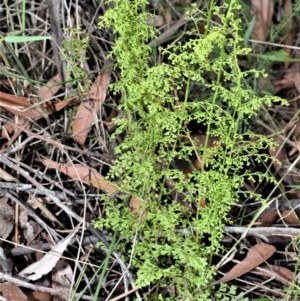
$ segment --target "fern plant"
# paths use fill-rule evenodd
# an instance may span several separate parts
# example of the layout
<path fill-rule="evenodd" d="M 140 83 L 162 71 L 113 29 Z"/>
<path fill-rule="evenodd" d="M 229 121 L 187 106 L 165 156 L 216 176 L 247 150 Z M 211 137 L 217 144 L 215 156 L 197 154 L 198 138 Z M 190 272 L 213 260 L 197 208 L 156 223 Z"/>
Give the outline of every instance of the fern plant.
<path fill-rule="evenodd" d="M 269 159 L 261 150 L 273 146 L 272 140 L 251 132 L 249 123 L 258 113 L 262 104 L 270 105 L 279 99 L 271 96 L 261 97 L 255 94 L 248 82 L 248 78 L 263 76 L 262 72 L 255 70 L 240 70 L 237 57 L 246 56 L 251 50 L 244 47 L 240 32 L 240 21 L 234 17 L 240 8 L 237 0 L 227 1 L 220 7 L 212 1 L 207 12 L 200 11 L 195 5 L 191 7 L 188 17 L 194 24 L 194 28 L 188 34 L 185 42 L 173 44 L 164 49 L 157 49 L 165 59 L 161 64 L 151 62 L 151 49 L 147 43 L 156 36 L 155 29 L 147 23 L 148 15 L 146 11 L 147 0 L 107 0 L 109 8 L 100 22 L 100 27 L 111 27 L 116 39 L 111 55 L 115 57 L 116 65 L 120 71 L 120 80 L 111 87 L 116 93 L 122 93 L 122 102 L 119 108 L 123 113 L 116 121 L 118 126 L 114 136 L 122 135 L 125 139 L 115 150 L 117 159 L 109 175 L 126 192 L 139 198 L 144 215 L 137 216 L 131 213 L 127 200 L 110 199 L 106 203 L 105 217 L 95 222 L 95 227 L 104 227 L 120 233 L 124 243 L 120 245 L 120 251 L 131 259 L 132 267 L 137 269 L 136 286 L 143 287 L 159 282 L 160 288 L 172 286 L 174 293 L 167 296 L 157 293 L 152 300 L 211 300 L 212 293 L 207 289 L 202 289 L 214 278 L 215 269 L 212 263 L 212 256 L 220 251 L 224 225 L 230 222 L 228 214 L 232 206 L 237 203 L 242 195 L 251 194 L 242 190 L 243 183 L 247 180 L 263 179 L 266 175 L 246 170 L 252 157 L 259 162 Z M 173 166 L 176 160 L 190 162 L 192 157 L 197 159 L 198 167 L 185 174 Z M 205 139 L 201 144 L 189 128 L 192 123 L 200 125 L 205 133 Z M 199 31 L 200 16 L 207 19 L 203 32 Z M 214 25 L 212 18 L 218 16 L 221 25 Z M 182 235 L 180 229 L 194 229 Z M 175 193 L 184 197 L 180 200 L 174 198 Z M 204 93 L 190 93 L 193 89 Z M 253 193 L 252 197 L 261 198 Z"/>

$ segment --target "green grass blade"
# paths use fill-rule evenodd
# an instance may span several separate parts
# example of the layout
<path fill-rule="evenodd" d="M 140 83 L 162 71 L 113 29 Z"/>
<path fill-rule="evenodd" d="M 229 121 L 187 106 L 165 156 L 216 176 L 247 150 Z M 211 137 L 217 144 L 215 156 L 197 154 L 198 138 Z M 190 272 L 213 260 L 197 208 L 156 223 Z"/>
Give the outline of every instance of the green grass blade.
<path fill-rule="evenodd" d="M 9 35 L 4 38 L 4 41 L 8 43 L 13 43 L 30 42 L 39 41 L 43 40 L 52 39 L 52 37 L 48 36 L 25 36 Z"/>
<path fill-rule="evenodd" d="M 266 60 L 270 61 L 279 62 L 300 62 L 300 59 L 288 57 L 290 56 L 283 50 L 279 50 L 277 51 L 273 51 L 263 54 L 250 54 L 250 56 L 252 56 Z"/>
<path fill-rule="evenodd" d="M 244 42 L 245 46 L 248 46 L 250 38 L 254 28 L 256 17 L 255 15 L 254 15 L 244 35 Z"/>
<path fill-rule="evenodd" d="M 113 252 L 115 248 L 117 233 L 115 232 L 113 236 L 112 241 L 111 243 L 105 259 L 103 263 L 103 265 L 104 265 L 100 275 L 97 287 L 95 293 L 93 297 L 93 301 L 97 301 L 102 285 L 105 274 L 106 273 L 109 262 L 110 257 Z"/>

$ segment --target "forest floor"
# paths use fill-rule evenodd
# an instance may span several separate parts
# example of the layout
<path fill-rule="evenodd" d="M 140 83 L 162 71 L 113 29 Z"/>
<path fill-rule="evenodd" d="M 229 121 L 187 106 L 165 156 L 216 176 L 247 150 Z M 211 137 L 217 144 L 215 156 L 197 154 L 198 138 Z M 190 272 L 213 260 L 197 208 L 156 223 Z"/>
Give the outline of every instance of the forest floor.
<path fill-rule="evenodd" d="M 96 229 L 92 225 L 94 220 L 103 215 L 104 206 L 101 200 L 107 193 L 118 194 L 118 187 L 105 178 L 116 159 L 114 148 L 123 138 L 111 139 L 116 127 L 114 119 L 122 113 L 119 108 L 120 96 L 112 93 L 108 85 L 118 81 L 120 74 L 107 59 L 115 38 L 110 30 L 98 28 L 99 18 L 107 9 L 103 1 L 64 1 L 62 7 L 57 6 L 55 1 L 6 1 L 0 3 L 0 206 L 0 280 L 0 300 L 61 300 L 150 300 L 156 284 L 140 291 L 135 288 L 135 270 L 126 268 L 128 264 L 119 253 L 113 250 L 113 235 L 109 231 Z M 215 256 L 226 261 L 218 267 L 216 280 L 237 287 L 236 300 L 299 300 L 299 244 L 300 164 L 299 159 L 300 113 L 300 4 L 294 0 L 245 1 L 239 18 L 243 19 L 246 43 L 253 51 L 252 68 L 264 69 L 268 75 L 253 88 L 287 99 L 289 106 L 277 105 L 262 108 L 254 123 L 254 131 L 272 138 L 277 144 L 276 149 L 268 150 L 268 154 L 277 158 L 275 163 L 267 162 L 265 166 L 254 163 L 251 168 L 270 173 L 277 181 L 277 186 L 266 183 L 245 183 L 245 188 L 271 198 L 268 206 L 261 210 L 259 204 L 243 200 L 230 211 L 231 224 L 225 225 L 225 235 L 222 242 L 227 252 Z M 153 45 L 165 47 L 171 43 L 182 38 L 190 27 L 183 14 L 192 1 L 149 1 L 149 11 L 156 16 L 152 21 L 159 34 Z M 205 11 L 207 1 L 197 1 L 197 5 Z M 40 38 L 52 36 L 52 40 Z"/>

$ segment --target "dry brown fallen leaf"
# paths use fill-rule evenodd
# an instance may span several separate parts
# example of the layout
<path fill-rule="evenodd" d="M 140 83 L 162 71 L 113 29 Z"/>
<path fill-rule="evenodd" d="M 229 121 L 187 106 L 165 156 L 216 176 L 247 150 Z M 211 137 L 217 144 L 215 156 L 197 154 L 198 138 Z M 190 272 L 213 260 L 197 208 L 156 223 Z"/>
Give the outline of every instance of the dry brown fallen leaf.
<path fill-rule="evenodd" d="M 32 104 L 31 105 L 31 101 L 36 102 L 38 101 L 35 99 L 30 99 L 26 97 L 19 96 L 13 95 L 6 93 L 0 91 L 0 109 L 2 109 L 14 115 L 35 119 L 41 116 L 43 116 L 43 112 L 40 108 L 34 107 L 36 108 L 30 108 Z"/>
<path fill-rule="evenodd" d="M 245 259 L 244 259 L 233 267 L 227 274 L 220 279 L 213 283 L 215 284 L 227 282 L 235 279 L 243 275 L 252 270 L 264 262 L 275 253 L 276 249 L 273 245 L 271 245 L 263 243 L 260 243 L 250 248 Z"/>
<path fill-rule="evenodd" d="M 19 287 L 13 284 L 7 283 L 0 283 L 0 291 L 1 297 L 3 297 L 4 298 L 0 300 L 14 301 L 12 300 L 21 301 L 29 301 L 28 297 L 25 295 Z"/>
<path fill-rule="evenodd" d="M 268 211 L 270 210 L 266 210 L 259 216 L 258 221 L 259 222 L 261 226 L 269 226 L 273 224 L 278 217 L 278 211 L 276 210 Z"/>
<path fill-rule="evenodd" d="M 263 268 L 272 272 L 289 281 L 292 281 L 294 276 L 293 272 L 289 269 L 282 266 L 270 265 L 264 265 Z"/>
<path fill-rule="evenodd" d="M 108 60 L 104 65 L 104 72 L 97 76 L 95 81 L 92 85 L 87 95 L 87 101 L 82 101 L 77 111 L 73 124 L 73 137 L 77 143 L 83 146 L 87 137 L 88 133 L 90 132 L 91 128 L 97 121 L 97 116 L 101 111 L 102 104 L 105 100 L 108 87 L 110 82 L 111 70 L 111 64 Z"/>
<path fill-rule="evenodd" d="M 53 77 L 44 85 L 38 90 L 38 94 L 42 102 L 42 107 L 46 109 L 47 114 L 51 114 L 55 112 L 57 112 L 61 110 L 73 102 L 76 98 L 77 97 L 72 97 L 72 98 L 60 101 L 53 102 L 51 101 L 55 95 L 61 88 L 61 79 L 59 75 L 58 74 Z"/>
<path fill-rule="evenodd" d="M 69 263 L 64 260 L 60 259 L 53 270 L 52 275 L 52 283 L 51 287 L 55 289 L 62 289 L 63 291 L 58 294 L 53 296 L 53 301 L 68 301 L 70 296 L 71 291 L 71 287 L 73 275 L 73 271 Z"/>
<path fill-rule="evenodd" d="M 90 185 L 98 189 L 100 189 L 108 193 L 115 193 L 119 192 L 119 187 L 105 179 L 105 178 L 94 169 L 87 166 L 82 165 L 78 164 L 61 164 L 51 160 L 47 158 L 41 158 L 40 160 L 43 164 L 49 168 L 57 169 L 59 171 L 67 175 L 75 180 L 81 181 L 86 184 Z M 143 217 L 147 211 L 141 208 L 142 202 L 148 202 L 139 199 L 133 195 L 129 201 L 129 205 L 131 209 L 131 212 L 139 215 L 139 217 Z"/>
<path fill-rule="evenodd" d="M 43 107 L 44 103 L 55 95 L 62 86 L 57 83 L 60 81 L 60 77 L 57 75 L 52 78 L 43 86 L 39 89 L 38 94 L 43 103 L 40 106 L 40 101 L 36 98 L 29 98 L 15 95 L 7 94 L 9 93 L 0 92 L 0 108 L 15 115 L 23 117 L 27 117 L 33 119 L 35 119 L 43 117 L 45 113 Z"/>
<path fill-rule="evenodd" d="M 293 272 L 287 268 L 280 266 L 271 265 L 267 264 L 269 265 L 264 265 L 252 272 L 254 274 L 265 278 L 274 280 L 282 284 L 287 287 L 291 285 L 292 285 L 293 277 Z"/>
<path fill-rule="evenodd" d="M 72 178 L 72 179 L 81 181 L 86 184 L 90 185 L 94 187 L 110 193 L 116 193 L 118 190 L 117 186 L 108 181 L 100 174 L 94 169 L 87 166 L 82 165 L 78 164 L 61 164 L 46 158 L 41 158 L 40 161 L 46 166 L 50 168 L 56 169 Z"/>
<path fill-rule="evenodd" d="M 18 136 L 19 133 L 22 132 L 22 129 L 29 129 L 30 127 L 30 122 L 27 118 L 33 119 L 37 120 L 43 117 L 45 113 L 40 112 L 40 115 L 38 112 L 34 113 L 35 115 L 31 114 L 31 109 L 27 109 L 30 111 L 16 111 L 14 115 L 15 115 L 19 116 L 19 117 L 15 123 L 9 122 L 3 125 L 3 126 L 0 132 L 0 136 L 6 139 L 10 140 L 10 139 L 14 140 L 14 138 L 10 138 L 10 134 L 14 131 L 14 137 Z M 75 98 L 72 98 L 67 100 L 55 102 L 56 103 L 51 103 L 51 105 L 47 105 L 47 113 L 48 115 L 52 113 L 57 112 L 68 106 L 73 102 L 74 102 Z M 23 115 L 24 112 L 29 112 L 29 116 L 23 117 L 18 115 Z M 13 113 L 13 111 L 10 112 Z"/>
<path fill-rule="evenodd" d="M 156 15 L 154 16 L 148 17 L 147 22 L 149 25 L 157 27 L 162 27 L 165 23 L 164 17 L 161 15 Z"/>
<path fill-rule="evenodd" d="M 273 13 L 274 11 L 274 4 L 273 0 L 252 0 L 252 12 L 255 17 L 256 17 L 253 31 L 252 38 L 259 41 L 265 41 L 268 35 L 270 26 L 271 26 Z"/>
<path fill-rule="evenodd" d="M 137 214 L 139 218 L 140 218 L 144 217 L 147 213 L 147 209 L 143 209 L 143 205 L 148 202 L 147 201 L 139 199 L 139 198 L 132 196 L 129 202 L 129 206 L 131 210 L 131 213 L 136 214 Z"/>
<path fill-rule="evenodd" d="M 32 296 L 31 300 L 40 301 L 52 301 L 52 298 L 50 293 L 37 291 L 33 291 L 30 293 L 28 293 L 29 299 Z"/>
<path fill-rule="evenodd" d="M 8 94 L 0 91 L 0 109 L 4 110 L 14 115 L 19 117 L 15 123 L 9 122 L 3 125 L 0 132 L 0 136 L 7 139 L 12 143 L 16 138 L 22 131 L 22 129 L 29 129 L 31 123 L 29 119 L 37 120 L 55 112 L 57 112 L 61 110 L 72 103 L 75 99 L 74 97 L 66 100 L 55 102 L 52 101 L 53 96 L 57 93 L 61 86 L 59 83 L 61 78 L 57 75 L 52 78 L 44 85 L 39 89 L 38 94 L 40 98 L 39 100 L 36 98 L 28 98 L 15 95 Z M 14 135 L 11 139 L 10 134 L 14 132 Z"/>
<path fill-rule="evenodd" d="M 45 101 L 50 99 L 60 90 L 61 86 L 61 79 L 59 75 L 58 74 L 54 76 L 47 82 L 47 84 L 42 86 L 38 91 L 38 94 L 41 99 L 41 100 Z"/>
<path fill-rule="evenodd" d="M 284 223 L 289 224 L 299 225 L 299 218 L 296 213 L 295 210 L 283 210 L 281 213 L 281 217 L 284 222 Z"/>

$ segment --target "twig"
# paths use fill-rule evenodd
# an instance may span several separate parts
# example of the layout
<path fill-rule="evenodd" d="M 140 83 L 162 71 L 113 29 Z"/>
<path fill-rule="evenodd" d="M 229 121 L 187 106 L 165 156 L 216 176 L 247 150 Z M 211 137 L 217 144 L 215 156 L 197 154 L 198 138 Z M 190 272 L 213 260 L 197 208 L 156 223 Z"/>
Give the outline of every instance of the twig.
<path fill-rule="evenodd" d="M 51 31 L 54 41 L 52 41 L 52 47 L 57 67 L 58 72 L 62 79 L 63 77 L 64 79 L 64 74 L 62 71 L 61 53 L 60 49 L 62 48 L 62 31 L 60 22 L 61 18 L 61 0 L 47 0 L 47 3 L 49 11 L 49 15 Z"/>
<path fill-rule="evenodd" d="M 27 282 L 18 278 L 11 276 L 8 275 L 1 272 L 0 273 L 0 279 L 7 281 L 7 282 L 15 284 L 17 286 L 25 287 L 26 288 L 43 292 L 46 292 L 52 294 L 59 294 L 63 292 L 65 290 L 59 289 L 57 289 L 49 288 L 33 284 Z"/>
<path fill-rule="evenodd" d="M 165 0 L 165 1 L 170 8 L 177 17 L 180 17 L 180 14 L 171 2 L 170 0 Z"/>
<path fill-rule="evenodd" d="M 153 47 L 154 46 L 158 46 L 165 42 L 166 41 L 176 33 L 180 27 L 189 21 L 188 19 L 187 21 L 185 14 L 184 14 L 180 19 L 170 26 L 167 30 L 154 40 L 149 43 L 149 46 Z"/>
<path fill-rule="evenodd" d="M 41 245 L 21 246 L 13 248 L 10 252 L 12 257 L 27 255 L 38 251 L 46 251 L 50 250 L 52 246 L 48 243 L 44 243 Z M 93 236 L 87 236 L 86 238 L 85 236 L 82 242 L 82 246 L 90 244 L 92 244 L 94 245 L 99 242 L 99 239 L 97 237 Z M 72 245 L 77 242 L 77 237 L 75 237 L 71 239 L 70 245 Z"/>
<path fill-rule="evenodd" d="M 30 184 L 15 183 L 7 182 L 0 182 L 0 189 L 6 189 L 15 190 L 24 191 L 28 190 L 32 188 L 32 185 Z"/>
<path fill-rule="evenodd" d="M 22 201 L 20 200 L 12 193 L 7 192 L 5 195 L 11 200 L 26 210 L 31 217 L 36 220 L 36 222 L 40 224 L 48 233 L 51 233 L 51 236 L 55 237 L 55 239 L 58 239 L 58 234 L 50 227 L 39 217 L 36 214 L 31 208 Z"/>
<path fill-rule="evenodd" d="M 272 46 L 286 48 L 296 50 L 300 50 L 300 47 L 287 45 L 284 44 L 274 43 L 263 41 L 249 39 L 250 42 L 260 44 L 266 45 L 270 45 Z"/>
<path fill-rule="evenodd" d="M 39 291 L 49 293 L 55 295 L 61 295 L 62 293 L 69 292 L 69 289 L 65 290 L 61 289 L 55 289 L 42 286 L 30 283 L 27 282 L 18 278 L 11 276 L 8 275 L 1 272 L 0 273 L 0 279 L 4 280 L 17 286 L 24 287 L 30 289 L 34 291 Z M 88 296 L 84 295 L 85 296 L 80 296 L 81 298 L 81 300 L 91 300 L 92 298 Z M 75 296 L 79 296 L 81 294 L 75 294 Z"/>
<path fill-rule="evenodd" d="M 250 235 L 254 235 L 275 236 L 281 236 L 283 235 L 288 236 L 292 236 L 292 237 L 296 236 L 300 234 L 300 228 L 290 228 L 266 227 L 258 227 L 252 228 L 236 226 L 227 226 L 223 229 L 228 233 L 245 234 L 249 236 Z"/>
<path fill-rule="evenodd" d="M 225 226 L 224 228 L 225 232 L 238 234 L 242 234 L 245 236 L 253 235 L 260 236 L 260 235 L 265 236 L 292 236 L 292 237 L 296 236 L 300 234 L 300 228 L 291 228 L 265 227 L 259 227 L 251 228 L 240 226 Z M 177 231 L 178 233 L 183 234 L 189 233 L 198 231 L 193 227 L 191 228 L 181 229 Z"/>
<path fill-rule="evenodd" d="M 121 299 L 129 295 L 137 290 L 137 288 L 136 288 L 134 289 L 133 289 L 122 294 L 114 298 L 109 300 L 110 301 L 116 301 Z"/>
<path fill-rule="evenodd" d="M 78 222 L 82 222 L 82 218 L 75 213 L 67 206 L 62 203 L 52 192 L 52 191 L 44 187 L 33 178 L 16 164 L 15 164 L 11 161 L 15 161 L 14 159 L 10 158 L 9 158 L 5 155 L 0 155 L 0 162 L 1 162 L 6 165 L 20 174 L 30 182 L 37 188 L 41 191 L 43 191 L 54 203 L 71 217 L 78 221 Z"/>

